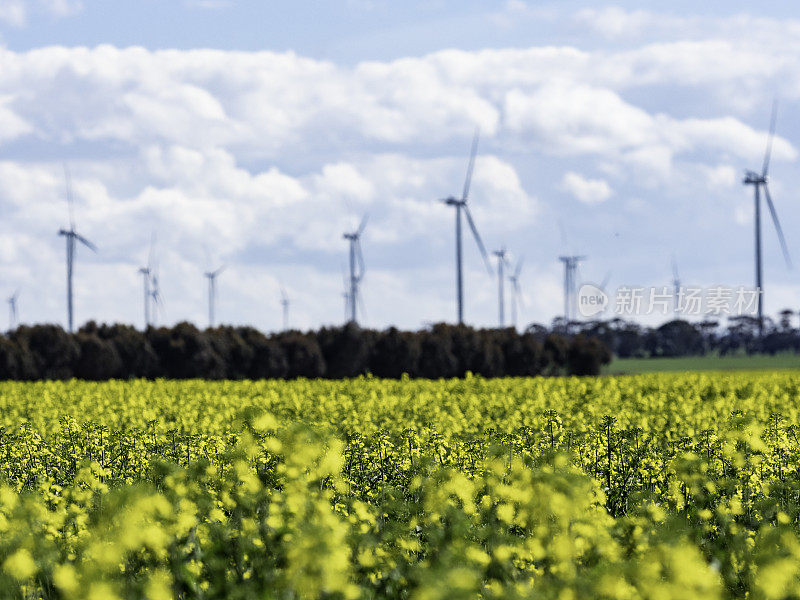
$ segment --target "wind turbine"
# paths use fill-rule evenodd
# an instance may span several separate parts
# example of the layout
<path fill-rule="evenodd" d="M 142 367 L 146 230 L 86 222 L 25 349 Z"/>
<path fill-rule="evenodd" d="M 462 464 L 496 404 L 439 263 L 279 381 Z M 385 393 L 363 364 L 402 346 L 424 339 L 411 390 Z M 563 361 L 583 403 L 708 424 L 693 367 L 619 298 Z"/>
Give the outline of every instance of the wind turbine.
<path fill-rule="evenodd" d="M 147 263 L 146 266 L 140 268 L 139 271 L 143 278 L 144 296 L 144 325 L 146 330 L 151 324 L 151 303 L 158 303 L 157 276 L 155 275 L 154 260 L 154 256 L 155 234 L 152 234 Z M 153 284 L 152 290 L 151 283 Z"/>
<path fill-rule="evenodd" d="M 7 299 L 9 306 L 9 330 L 13 330 L 17 328 L 18 322 L 18 309 L 17 302 L 19 295 L 19 290 L 17 290 Z"/>
<path fill-rule="evenodd" d="M 69 210 L 69 214 L 70 228 L 67 230 L 63 228 L 59 230 L 58 234 L 65 237 L 66 243 L 67 287 L 68 332 L 73 332 L 73 282 L 74 262 L 76 246 L 76 241 L 78 241 L 96 253 L 97 248 L 94 244 L 81 235 L 76 232 L 75 228 L 73 202 L 71 187 L 71 181 L 69 171 L 65 163 L 64 167 L 66 186 L 66 192 Z"/>
<path fill-rule="evenodd" d="M 575 301 L 576 293 L 576 272 L 580 262 L 586 260 L 586 256 L 573 255 L 571 256 L 560 256 L 559 260 L 563 262 L 565 267 L 564 276 L 564 315 L 566 328 L 569 328 L 569 324 L 576 319 L 576 305 Z"/>
<path fill-rule="evenodd" d="M 367 223 L 368 215 L 365 215 L 357 229 L 353 232 L 343 234 L 343 238 L 349 241 L 349 321 L 353 323 L 357 323 L 357 307 L 362 306 L 359 294 L 359 286 L 365 274 L 365 266 L 360 241 L 362 235 Z"/>
<path fill-rule="evenodd" d="M 208 279 L 208 294 L 209 328 L 213 328 L 215 325 L 215 311 L 216 289 L 216 278 L 226 267 L 222 266 L 213 271 L 207 272 L 203 275 Z"/>
<path fill-rule="evenodd" d="M 757 314 L 759 335 L 763 335 L 763 300 L 762 267 L 761 218 L 761 208 L 760 193 L 762 189 L 776 230 L 787 266 L 791 268 L 791 262 L 787 246 L 777 214 L 768 189 L 768 171 L 777 117 L 777 100 L 773 103 L 769 134 L 761 174 L 751 171 L 746 171 L 743 185 L 754 185 L 755 233 L 755 261 L 756 289 L 758 293 L 757 302 Z"/>
<path fill-rule="evenodd" d="M 499 328 L 504 328 L 505 324 L 504 311 L 505 306 L 504 295 L 504 287 L 505 281 L 504 268 L 507 263 L 507 249 L 504 247 L 499 250 L 493 252 L 493 256 L 497 257 L 498 269 L 498 318 Z"/>
<path fill-rule="evenodd" d="M 455 207 L 456 269 L 456 290 L 458 323 L 463 325 L 463 269 L 462 246 L 462 223 L 461 216 L 463 211 L 490 276 L 493 272 L 486 250 L 478 232 L 468 207 L 468 197 L 477 150 L 480 132 L 476 130 L 472 145 L 464 187 L 460 199 L 452 196 L 442 200 L 446 205 Z"/>
<path fill-rule="evenodd" d="M 512 326 L 515 330 L 517 327 L 517 318 L 518 308 L 523 305 L 523 298 L 519 284 L 519 278 L 523 263 L 523 259 L 521 256 L 517 262 L 514 272 L 508 278 L 512 286 L 512 299 L 511 303 L 512 317 Z"/>
<path fill-rule="evenodd" d="M 674 254 L 672 258 L 673 286 L 673 307 L 674 317 L 677 319 L 680 309 L 679 301 L 680 299 L 681 283 L 677 263 Z"/>
<path fill-rule="evenodd" d="M 283 285 L 280 285 L 281 301 L 283 316 L 283 330 L 286 331 L 289 329 L 289 314 L 290 300 L 286 291 Z"/>

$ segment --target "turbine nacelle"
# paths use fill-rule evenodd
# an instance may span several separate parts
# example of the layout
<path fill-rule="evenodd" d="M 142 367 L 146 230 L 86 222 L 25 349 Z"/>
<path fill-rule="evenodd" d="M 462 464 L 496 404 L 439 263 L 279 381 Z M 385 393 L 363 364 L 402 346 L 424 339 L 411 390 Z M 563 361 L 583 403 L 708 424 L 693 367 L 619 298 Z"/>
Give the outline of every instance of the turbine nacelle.
<path fill-rule="evenodd" d="M 743 184 L 748 185 L 753 185 L 766 184 L 768 181 L 768 176 L 760 174 L 750 170 L 745 172 L 745 176 L 743 180 Z"/>

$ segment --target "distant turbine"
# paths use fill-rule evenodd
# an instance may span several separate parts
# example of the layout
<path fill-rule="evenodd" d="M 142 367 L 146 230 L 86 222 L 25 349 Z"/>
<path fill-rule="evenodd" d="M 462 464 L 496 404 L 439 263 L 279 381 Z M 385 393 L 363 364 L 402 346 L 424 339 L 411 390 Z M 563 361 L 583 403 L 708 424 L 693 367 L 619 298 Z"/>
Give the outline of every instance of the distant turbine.
<path fill-rule="evenodd" d="M 216 278 L 226 267 L 222 266 L 214 271 L 208 272 L 204 274 L 208 281 L 208 295 L 209 327 L 212 328 L 215 326 L 215 312 L 216 290 Z"/>
<path fill-rule="evenodd" d="M 139 273 L 143 276 L 144 298 L 144 325 L 145 331 L 151 324 L 151 303 L 155 305 L 158 301 L 157 288 L 157 278 L 155 274 L 154 261 L 154 254 L 155 236 L 154 233 L 151 237 L 150 249 L 148 255 L 147 266 L 139 268 Z M 153 312 L 155 312 L 155 306 L 153 306 Z M 151 283 L 153 285 L 151 290 Z"/>
<path fill-rule="evenodd" d="M 359 287 L 365 273 L 365 266 L 360 241 L 362 235 L 367 223 L 368 216 L 365 215 L 356 231 L 343 234 L 343 238 L 349 241 L 349 321 L 353 323 L 357 323 L 357 307 L 361 307 L 363 312 L 363 305 L 359 293 Z"/>
<path fill-rule="evenodd" d="M 73 333 L 73 280 L 74 262 L 76 246 L 76 240 L 95 252 L 97 251 L 97 247 L 91 242 L 81 235 L 76 232 L 75 228 L 73 202 L 71 187 L 71 181 L 69 171 L 65 163 L 64 167 L 66 186 L 66 192 L 69 210 L 69 214 L 70 226 L 69 230 L 63 229 L 58 230 L 59 235 L 64 236 L 66 241 L 67 286 L 68 331 Z"/>
<path fill-rule="evenodd" d="M 464 187 L 460 199 L 452 196 L 442 200 L 445 204 L 455 207 L 456 211 L 455 231 L 456 243 L 456 290 L 458 323 L 463 325 L 463 269 L 462 246 L 462 225 L 461 216 L 463 211 L 480 251 L 489 274 L 493 274 L 488 255 L 476 227 L 468 207 L 468 197 L 477 150 L 480 133 L 476 130 L 472 145 Z"/>
<path fill-rule="evenodd" d="M 282 284 L 280 287 L 281 298 L 281 302 L 283 315 L 283 330 L 286 331 L 289 329 L 289 314 L 290 300 L 286 291 Z"/>
<path fill-rule="evenodd" d="M 777 114 L 777 102 L 773 103 L 770 129 L 761 174 L 747 170 L 742 184 L 754 186 L 755 222 L 755 262 L 756 288 L 758 292 L 757 305 L 757 314 L 759 335 L 763 334 L 763 296 L 762 273 L 761 212 L 760 191 L 763 190 L 764 194 L 781 246 L 787 266 L 791 267 L 791 261 L 786 243 L 779 220 L 768 189 L 768 171 L 772 145 L 774 137 Z"/>
<path fill-rule="evenodd" d="M 18 324 L 18 307 L 17 302 L 19 295 L 19 290 L 16 290 L 12 296 L 7 299 L 9 306 L 9 330 L 13 330 L 17 328 Z"/>
<path fill-rule="evenodd" d="M 576 307 L 576 296 L 577 292 L 576 285 L 576 273 L 579 263 L 585 260 L 586 256 L 562 256 L 558 259 L 563 262 L 565 267 L 564 278 L 564 316 L 567 327 L 575 320 L 577 312 Z"/>
<path fill-rule="evenodd" d="M 504 328 L 505 324 L 504 307 L 505 309 L 504 292 L 505 279 L 504 268 L 507 263 L 507 252 L 505 246 L 499 250 L 493 252 L 493 256 L 497 257 L 498 293 L 498 323 L 500 328 Z"/>
<path fill-rule="evenodd" d="M 519 278 L 523 263 L 523 259 L 521 256 L 518 261 L 515 269 L 512 275 L 508 278 L 512 285 L 512 300 L 511 304 L 512 314 L 512 326 L 515 330 L 517 328 L 518 308 L 523 305 L 523 299 L 519 283 Z"/>

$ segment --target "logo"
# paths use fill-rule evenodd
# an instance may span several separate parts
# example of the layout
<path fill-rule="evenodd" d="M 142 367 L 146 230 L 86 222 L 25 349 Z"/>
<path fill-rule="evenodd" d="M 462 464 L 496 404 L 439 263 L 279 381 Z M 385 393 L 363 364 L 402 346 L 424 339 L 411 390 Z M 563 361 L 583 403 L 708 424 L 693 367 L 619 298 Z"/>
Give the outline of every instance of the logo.
<path fill-rule="evenodd" d="M 591 317 L 603 312 L 608 306 L 609 302 L 609 298 L 605 291 L 596 285 L 586 283 L 582 285 L 579 290 L 577 298 L 579 314 L 584 317 Z"/>

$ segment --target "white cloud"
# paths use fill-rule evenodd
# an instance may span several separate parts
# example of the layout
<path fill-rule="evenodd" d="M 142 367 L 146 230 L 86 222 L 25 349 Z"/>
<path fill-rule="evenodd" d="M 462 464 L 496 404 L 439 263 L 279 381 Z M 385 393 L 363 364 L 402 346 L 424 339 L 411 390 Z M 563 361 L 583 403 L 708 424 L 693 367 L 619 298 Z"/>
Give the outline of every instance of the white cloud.
<path fill-rule="evenodd" d="M 417 326 L 410 303 L 416 298 L 429 309 L 424 318 L 451 317 L 453 212 L 436 200 L 461 191 L 472 130 L 480 124 L 482 140 L 469 202 L 487 246 L 507 242 L 512 249 L 530 254 L 531 232 L 558 211 L 548 196 L 557 185 L 583 203 L 601 203 L 611 197 L 643 199 L 618 203 L 625 217 L 668 196 L 672 207 L 695 208 L 686 191 L 701 182 L 711 200 L 729 211 L 724 223 L 734 221 L 735 202 L 725 203 L 743 167 L 760 165 L 766 141 L 765 120 L 748 106 L 768 105 L 775 82 L 790 107 L 800 99 L 800 69 L 790 64 L 800 53 L 790 44 L 780 65 L 757 70 L 774 51 L 718 40 L 651 45 L 614 52 L 558 47 L 468 52 L 448 50 L 421 57 L 344 66 L 287 53 L 51 47 L 20 53 L 0 48 L 0 148 L 8 159 L 0 163 L 0 209 L 6 217 L 0 225 L 1 271 L 6 281 L 25 283 L 31 318 L 51 319 L 60 305 L 51 290 L 63 287 L 62 249 L 54 235 L 66 216 L 59 156 L 72 157 L 79 228 L 102 247 L 99 256 L 79 256 L 81 284 L 103 290 L 102 277 L 120 277 L 112 293 L 92 305 L 92 317 L 138 320 L 136 268 L 145 255 L 150 229 L 157 227 L 169 317 L 203 319 L 200 289 L 204 244 L 232 266 L 220 295 L 230 316 L 265 327 L 276 327 L 281 319 L 256 303 L 262 289 L 273 289 L 278 277 L 297 292 L 299 314 L 308 326 L 340 319 L 338 263 L 345 252 L 341 233 L 366 211 L 372 215 L 364 242 L 378 324 L 387 323 L 394 308 L 406 326 Z M 467 249 L 476 320 L 493 321 L 494 306 L 472 244 Z M 665 88 L 695 89 L 703 100 L 672 111 L 670 102 L 659 100 Z M 784 176 L 797 153 L 787 134 L 775 140 L 776 172 Z M 315 308 L 314 298 L 335 298 Z M 550 317 L 542 304 L 536 318 Z M 36 160 L 44 147 L 51 158 Z M 537 248 L 544 262 L 550 250 Z M 546 262 L 535 267 L 548 274 Z"/>
<path fill-rule="evenodd" d="M 185 0 L 185 4 L 188 8 L 206 10 L 218 10 L 228 8 L 233 5 L 231 0 Z"/>
<path fill-rule="evenodd" d="M 706 179 L 707 185 L 711 190 L 722 189 L 731 189 L 738 183 L 737 178 L 738 173 L 734 167 L 730 165 L 718 165 L 711 167 L 703 167 L 702 169 Z"/>
<path fill-rule="evenodd" d="M 67 17 L 81 12 L 84 8 L 83 2 L 80 0 L 38 0 L 42 11 L 54 17 Z"/>
<path fill-rule="evenodd" d="M 604 202 L 612 196 L 613 192 L 608 182 L 602 179 L 593 179 L 587 178 L 578 173 L 570 171 L 565 174 L 562 180 L 561 185 L 562 189 L 570 194 L 581 202 L 588 204 L 595 204 Z"/>
<path fill-rule="evenodd" d="M 84 7 L 82 0 L 3 0 L 0 4 L 0 22 L 15 27 L 24 27 L 33 15 L 42 15 L 53 18 L 64 18 L 81 12 Z"/>
<path fill-rule="evenodd" d="M 643 10 L 627 11 L 619 7 L 605 7 L 599 9 L 587 8 L 579 10 L 574 17 L 577 21 L 608 38 L 616 38 L 622 36 L 639 36 L 645 28 L 653 25 L 654 20 L 658 18 L 652 13 Z"/>
<path fill-rule="evenodd" d="M 24 0 L 6 0 L 0 4 L 0 21 L 9 25 L 17 27 L 21 27 L 25 24 L 27 15 L 26 6 Z"/>

